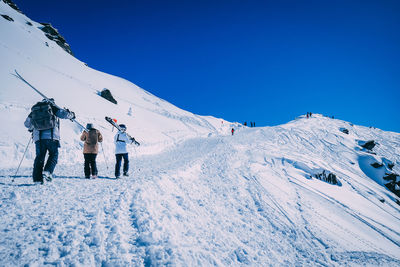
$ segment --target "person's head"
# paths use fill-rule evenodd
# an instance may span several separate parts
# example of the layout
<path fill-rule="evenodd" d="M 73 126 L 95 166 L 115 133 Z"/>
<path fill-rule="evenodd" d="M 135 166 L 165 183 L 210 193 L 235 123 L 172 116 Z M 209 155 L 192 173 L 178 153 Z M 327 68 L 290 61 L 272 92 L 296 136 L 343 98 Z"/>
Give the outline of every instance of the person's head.
<path fill-rule="evenodd" d="M 55 103 L 54 98 L 47 98 L 49 99 L 46 98 L 42 99 L 41 103 L 42 102 L 48 103 L 46 102 L 54 103 L 54 101 Z"/>
<path fill-rule="evenodd" d="M 90 130 L 93 128 L 93 124 L 91 123 L 87 123 L 86 127 L 89 131 Z"/>
<path fill-rule="evenodd" d="M 125 132 L 126 130 L 127 129 L 125 124 L 120 124 L 119 126 L 121 129 L 121 131 Z"/>

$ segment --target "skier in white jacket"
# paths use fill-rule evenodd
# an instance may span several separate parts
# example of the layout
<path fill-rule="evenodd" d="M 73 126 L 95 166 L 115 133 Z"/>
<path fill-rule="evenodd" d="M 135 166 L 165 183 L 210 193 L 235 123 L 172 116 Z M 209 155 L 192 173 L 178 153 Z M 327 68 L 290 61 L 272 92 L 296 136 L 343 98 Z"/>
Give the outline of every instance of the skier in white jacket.
<path fill-rule="evenodd" d="M 126 133 L 126 127 L 124 124 L 120 124 L 121 131 L 118 131 L 114 138 L 114 142 L 116 146 L 115 151 L 116 156 L 115 175 L 116 178 L 120 178 L 120 170 L 122 159 L 123 157 L 124 161 L 123 170 L 123 175 L 125 176 L 129 176 L 128 172 L 129 170 L 129 159 L 128 155 L 127 146 L 126 148 L 127 143 L 132 144 L 134 141 L 134 139 L 130 139 Z"/>

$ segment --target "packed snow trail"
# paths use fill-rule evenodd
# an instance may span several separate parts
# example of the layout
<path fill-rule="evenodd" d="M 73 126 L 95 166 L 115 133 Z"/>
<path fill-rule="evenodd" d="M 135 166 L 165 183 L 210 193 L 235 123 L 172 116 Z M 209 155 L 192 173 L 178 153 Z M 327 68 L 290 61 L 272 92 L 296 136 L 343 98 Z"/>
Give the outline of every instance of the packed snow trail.
<path fill-rule="evenodd" d="M 158 155 L 141 156 L 131 153 L 131 177 L 118 180 L 108 178 L 89 180 L 79 178 L 84 166 L 57 166 L 57 173 L 64 175 L 43 186 L 32 186 L 30 178 L 17 178 L 15 183 L 3 177 L 1 181 L 1 196 L 0 255 L 6 266 L 30 264 L 47 265 L 109 266 L 210 265 L 276 265 L 287 266 L 304 265 L 331 266 L 354 265 L 388 266 L 399 265 L 400 215 L 398 207 L 385 205 L 370 197 L 365 189 L 349 177 L 340 187 L 299 175 L 298 165 L 304 168 L 316 151 L 308 153 L 303 162 L 290 160 L 298 152 L 288 150 L 289 146 L 297 146 L 298 132 L 292 130 L 285 141 L 286 145 L 280 143 L 286 138 L 274 139 L 270 127 L 260 130 L 245 130 L 233 136 L 192 139 Z M 343 194 L 358 202 L 351 205 L 341 198 Z M 279 157 L 273 155 L 277 147 L 282 148 Z M 309 137 L 306 145 L 315 142 Z M 105 166 L 100 165 L 100 172 L 105 170 Z M 29 175 L 29 170 L 25 169 L 24 174 Z M 274 147 L 274 141 L 280 142 Z"/>

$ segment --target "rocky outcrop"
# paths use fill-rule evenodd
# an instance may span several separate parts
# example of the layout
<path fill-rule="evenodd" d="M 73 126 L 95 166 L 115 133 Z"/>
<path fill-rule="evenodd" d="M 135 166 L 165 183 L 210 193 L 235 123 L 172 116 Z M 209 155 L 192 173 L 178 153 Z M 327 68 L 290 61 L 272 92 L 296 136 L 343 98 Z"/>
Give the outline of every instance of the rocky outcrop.
<path fill-rule="evenodd" d="M 339 184 L 338 180 L 335 174 L 332 173 L 328 171 L 323 170 L 321 173 L 317 173 L 312 176 L 318 179 L 329 183 L 335 185 Z"/>
<path fill-rule="evenodd" d="M 16 3 L 14 3 L 10 0 L 3 0 L 3 2 L 7 4 L 12 8 L 20 13 L 22 13 L 20 9 L 14 4 Z"/>
<path fill-rule="evenodd" d="M 347 134 L 349 134 L 349 130 L 345 128 L 340 128 L 339 130 L 344 133 Z"/>
<path fill-rule="evenodd" d="M 393 170 L 394 165 L 395 167 L 394 163 L 388 163 L 387 165 L 390 170 Z"/>
<path fill-rule="evenodd" d="M 383 167 L 383 164 L 376 162 L 374 163 L 372 163 L 371 166 L 375 168 L 379 168 Z"/>
<path fill-rule="evenodd" d="M 4 14 L 0 15 L 5 19 L 12 22 L 15 20 L 7 15 L 2 15 Z"/>
<path fill-rule="evenodd" d="M 106 88 L 104 88 L 100 93 L 99 95 L 102 97 L 115 104 L 117 104 L 117 102 L 112 95 L 110 90 Z"/>
<path fill-rule="evenodd" d="M 50 23 L 40 23 L 44 26 L 40 27 L 39 27 L 45 34 L 47 38 L 55 42 L 68 53 L 72 55 L 73 57 L 73 53 L 69 45 L 64 38 L 64 37 L 59 34 L 58 30 L 53 27 Z"/>
<path fill-rule="evenodd" d="M 372 150 L 376 145 L 375 141 L 373 140 L 369 140 L 371 141 L 359 141 L 359 145 L 364 148 L 368 150 Z"/>

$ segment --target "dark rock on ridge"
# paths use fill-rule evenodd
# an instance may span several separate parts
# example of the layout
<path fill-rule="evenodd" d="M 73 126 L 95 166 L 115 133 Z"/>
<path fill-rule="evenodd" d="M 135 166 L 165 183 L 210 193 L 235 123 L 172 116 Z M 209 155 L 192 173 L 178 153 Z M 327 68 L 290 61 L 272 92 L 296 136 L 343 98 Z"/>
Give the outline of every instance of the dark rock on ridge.
<path fill-rule="evenodd" d="M 72 55 L 73 57 L 73 53 L 69 45 L 64 38 L 64 37 L 59 34 L 58 30 L 53 27 L 50 23 L 40 23 L 44 26 L 43 27 L 39 27 L 45 34 L 47 38 L 55 42 L 68 53 Z"/>
<path fill-rule="evenodd" d="M 17 7 L 15 3 L 14 3 L 10 0 L 3 0 L 3 2 L 7 4 L 12 8 L 20 13 L 22 13 L 20 9 Z"/>

